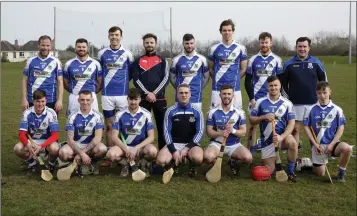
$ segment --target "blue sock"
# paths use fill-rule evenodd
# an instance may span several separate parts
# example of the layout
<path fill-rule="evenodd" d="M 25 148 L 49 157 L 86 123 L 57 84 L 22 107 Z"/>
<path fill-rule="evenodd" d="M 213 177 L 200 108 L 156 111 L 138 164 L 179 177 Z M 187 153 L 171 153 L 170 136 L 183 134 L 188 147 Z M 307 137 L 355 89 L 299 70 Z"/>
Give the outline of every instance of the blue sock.
<path fill-rule="evenodd" d="M 339 169 L 338 174 L 341 175 L 345 175 L 345 172 L 346 168 L 339 167 Z"/>
<path fill-rule="evenodd" d="M 289 161 L 288 163 L 288 167 L 287 172 L 289 173 L 293 173 L 295 168 L 295 161 Z"/>

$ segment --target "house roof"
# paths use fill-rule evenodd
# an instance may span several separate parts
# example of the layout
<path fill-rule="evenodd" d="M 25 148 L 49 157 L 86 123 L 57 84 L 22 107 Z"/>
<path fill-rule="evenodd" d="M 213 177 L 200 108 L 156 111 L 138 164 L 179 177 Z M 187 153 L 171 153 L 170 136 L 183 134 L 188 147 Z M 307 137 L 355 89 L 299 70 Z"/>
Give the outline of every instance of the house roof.
<path fill-rule="evenodd" d="M 15 51 L 16 49 L 14 45 L 13 45 L 9 42 L 5 40 L 3 41 L 1 41 L 1 51 Z"/>
<path fill-rule="evenodd" d="M 32 40 L 30 41 L 29 41 L 22 46 L 21 46 L 16 50 L 21 51 L 37 51 L 38 49 L 38 45 L 37 41 L 33 40 Z"/>

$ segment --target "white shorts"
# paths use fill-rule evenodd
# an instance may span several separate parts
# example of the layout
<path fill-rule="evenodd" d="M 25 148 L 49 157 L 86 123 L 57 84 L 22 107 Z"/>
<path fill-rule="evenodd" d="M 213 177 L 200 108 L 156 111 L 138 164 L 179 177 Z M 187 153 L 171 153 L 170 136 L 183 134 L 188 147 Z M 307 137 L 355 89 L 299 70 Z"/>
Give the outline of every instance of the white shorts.
<path fill-rule="evenodd" d="M 211 108 L 215 107 L 221 104 L 221 100 L 220 95 L 219 96 L 220 91 L 212 91 L 211 96 L 211 100 L 210 104 Z M 233 104 L 238 108 L 242 108 L 242 98 L 241 91 L 235 91 L 234 93 Z"/>
<path fill-rule="evenodd" d="M 317 153 L 316 152 L 314 148 L 314 147 L 311 148 L 312 154 L 312 160 L 311 160 L 313 164 L 323 164 L 328 163 L 328 155 L 324 154 L 321 154 L 321 155 Z M 321 145 L 321 147 L 323 150 L 324 152 L 327 147 L 327 145 Z"/>
<path fill-rule="evenodd" d="M 191 105 L 196 107 L 200 109 L 201 111 L 202 109 L 202 103 L 191 103 Z"/>
<path fill-rule="evenodd" d="M 298 121 L 303 121 L 305 111 L 306 111 L 308 107 L 312 106 L 310 105 L 294 105 L 295 115 L 295 120 Z"/>
<path fill-rule="evenodd" d="M 173 143 L 175 147 L 175 149 L 179 152 L 180 152 L 186 147 L 187 143 Z"/>
<path fill-rule="evenodd" d="M 118 108 L 119 110 L 120 111 L 126 108 L 127 108 L 128 104 L 127 100 L 127 96 L 126 95 L 124 96 L 102 96 L 101 99 L 102 105 L 102 109 L 104 110 L 111 111 L 116 109 L 114 108 Z"/>
<path fill-rule="evenodd" d="M 67 108 L 66 115 L 69 116 L 71 112 L 78 110 L 80 107 L 80 103 L 79 105 L 78 99 L 79 95 L 77 95 L 70 93 L 69 95 L 68 104 Z M 92 104 L 92 108 L 95 110 L 99 111 L 97 97 L 95 93 L 93 91 L 92 93 L 93 99 L 94 99 Z"/>
<path fill-rule="evenodd" d="M 231 156 L 236 149 L 241 146 L 243 145 L 240 143 L 238 143 L 233 145 L 227 146 L 225 146 L 224 153 L 225 154 L 229 156 L 230 158 Z M 221 145 L 221 144 L 217 142 L 213 141 L 211 141 L 209 145 L 210 146 L 214 146 L 218 148 L 220 151 Z"/>
<path fill-rule="evenodd" d="M 265 146 L 265 147 L 261 149 L 261 159 L 265 159 L 269 158 L 274 157 L 276 156 L 274 144 L 269 144 L 271 145 Z M 281 147 L 281 143 L 279 143 L 279 150 Z"/>

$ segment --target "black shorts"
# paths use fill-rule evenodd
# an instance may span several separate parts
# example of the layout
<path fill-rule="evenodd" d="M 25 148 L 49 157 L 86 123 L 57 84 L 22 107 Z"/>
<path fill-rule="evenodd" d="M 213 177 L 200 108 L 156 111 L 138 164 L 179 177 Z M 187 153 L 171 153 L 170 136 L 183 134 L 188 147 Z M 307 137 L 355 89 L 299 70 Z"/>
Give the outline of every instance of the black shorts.
<path fill-rule="evenodd" d="M 52 102 L 50 103 L 46 103 L 46 106 L 55 110 L 55 106 L 56 102 Z M 29 103 L 29 107 L 32 107 L 33 105 L 33 103 Z"/>
<path fill-rule="evenodd" d="M 336 157 L 335 151 L 337 147 L 341 142 L 342 141 L 338 141 L 338 143 L 337 141 L 333 148 L 331 155 L 332 157 Z M 313 166 L 315 167 L 319 167 L 323 165 L 324 164 L 315 164 L 314 162 Z"/>

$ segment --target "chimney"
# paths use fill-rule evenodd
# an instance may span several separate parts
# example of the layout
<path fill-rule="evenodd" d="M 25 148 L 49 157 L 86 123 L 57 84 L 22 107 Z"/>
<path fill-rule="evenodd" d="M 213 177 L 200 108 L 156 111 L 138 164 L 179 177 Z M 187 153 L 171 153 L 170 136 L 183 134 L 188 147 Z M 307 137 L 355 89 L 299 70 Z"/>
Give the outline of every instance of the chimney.
<path fill-rule="evenodd" d="M 15 39 L 15 45 L 14 43 L 15 47 L 18 47 L 18 41 L 19 40 Z"/>

